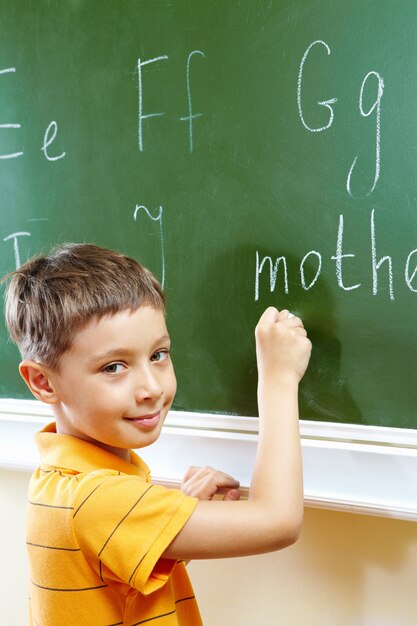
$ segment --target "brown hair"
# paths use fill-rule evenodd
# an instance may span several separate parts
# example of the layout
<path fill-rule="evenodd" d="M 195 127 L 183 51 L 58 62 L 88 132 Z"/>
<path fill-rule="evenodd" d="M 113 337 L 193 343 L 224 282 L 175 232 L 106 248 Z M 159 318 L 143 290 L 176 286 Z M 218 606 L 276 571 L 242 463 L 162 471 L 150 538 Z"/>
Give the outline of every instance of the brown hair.
<path fill-rule="evenodd" d="M 68 243 L 54 248 L 49 255 L 34 257 L 7 277 L 10 281 L 6 291 L 5 310 L 7 326 L 12 339 L 17 345 L 23 358 L 39 361 L 54 369 L 59 369 L 60 356 L 71 347 L 73 336 L 93 318 L 113 314 L 126 309 L 137 310 L 140 306 L 149 305 L 165 312 L 165 298 L 161 287 L 150 271 L 135 260 L 124 255 L 92 244 L 80 244 Z"/>

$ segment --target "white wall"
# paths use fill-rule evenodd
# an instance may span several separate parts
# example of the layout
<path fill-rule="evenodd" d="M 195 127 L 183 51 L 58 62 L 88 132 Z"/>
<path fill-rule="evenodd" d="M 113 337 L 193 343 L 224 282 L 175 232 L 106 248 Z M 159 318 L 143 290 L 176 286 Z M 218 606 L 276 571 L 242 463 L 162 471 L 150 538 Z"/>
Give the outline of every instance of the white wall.
<path fill-rule="evenodd" d="M 0 606 L 2 607 L 0 619 L 1 626 L 24 626 L 28 623 L 27 614 L 27 602 L 28 592 L 25 537 L 26 495 L 29 473 L 0 471 L 0 561 L 1 565 L 0 574 Z"/>
<path fill-rule="evenodd" d="M 417 523 L 320 510 L 306 509 L 304 528 L 299 542 L 292 547 L 278 553 L 248 558 L 190 563 L 189 568 L 199 602 L 205 626 L 417 626 Z M 22 472 L 0 471 L 0 552 L 2 565 L 0 590 L 1 624 L 5 626 L 26 626 L 27 569 L 25 557 L 24 530 L 26 503 L 26 491 L 29 474 Z"/>
<path fill-rule="evenodd" d="M 190 570 L 206 626 L 417 626 L 417 527 L 416 523 L 336 512 L 306 509 L 302 535 L 298 543 L 282 552 L 256 557 L 190 564 Z"/>

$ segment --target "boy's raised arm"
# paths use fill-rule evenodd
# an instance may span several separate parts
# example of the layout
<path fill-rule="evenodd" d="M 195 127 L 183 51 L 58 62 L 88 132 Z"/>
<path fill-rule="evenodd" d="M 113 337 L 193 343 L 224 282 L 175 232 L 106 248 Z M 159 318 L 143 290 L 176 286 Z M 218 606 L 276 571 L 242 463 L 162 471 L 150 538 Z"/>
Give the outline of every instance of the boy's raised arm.
<path fill-rule="evenodd" d="M 206 489 L 216 491 L 216 479 L 223 484 L 217 485 L 231 490 L 225 501 L 200 501 L 189 520 L 164 553 L 164 557 L 176 559 L 218 558 L 256 554 L 276 550 L 291 544 L 297 539 L 303 518 L 303 490 L 298 408 L 298 385 L 307 367 L 311 351 L 311 345 L 300 318 L 289 316 L 288 311 L 279 311 L 272 307 L 267 309 L 261 317 L 256 329 L 256 341 L 258 372 L 259 439 L 256 459 L 248 499 L 244 501 L 234 501 L 234 484 L 232 478 L 220 473 L 208 475 Z"/>

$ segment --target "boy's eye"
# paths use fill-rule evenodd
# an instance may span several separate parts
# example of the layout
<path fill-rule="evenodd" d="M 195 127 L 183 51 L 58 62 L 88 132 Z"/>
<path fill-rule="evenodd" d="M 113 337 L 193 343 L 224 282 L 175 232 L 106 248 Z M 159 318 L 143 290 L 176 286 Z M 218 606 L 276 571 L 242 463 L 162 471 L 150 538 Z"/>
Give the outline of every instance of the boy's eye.
<path fill-rule="evenodd" d="M 101 370 L 104 372 L 110 374 L 118 374 L 122 372 L 125 368 L 125 366 L 121 363 L 116 362 L 107 365 Z"/>
<path fill-rule="evenodd" d="M 160 350 L 154 353 L 151 357 L 151 361 L 154 362 L 158 362 L 163 361 L 169 358 L 169 351 L 165 349 L 164 350 Z"/>

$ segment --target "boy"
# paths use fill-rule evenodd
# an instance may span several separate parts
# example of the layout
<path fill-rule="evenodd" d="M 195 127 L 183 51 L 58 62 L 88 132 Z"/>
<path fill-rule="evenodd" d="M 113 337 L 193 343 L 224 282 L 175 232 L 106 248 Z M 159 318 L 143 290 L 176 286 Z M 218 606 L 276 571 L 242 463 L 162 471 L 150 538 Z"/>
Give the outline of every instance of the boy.
<path fill-rule="evenodd" d="M 53 250 L 49 256 L 32 259 L 12 274 L 6 296 L 6 317 L 9 333 L 21 351 L 20 373 L 36 398 L 51 405 L 56 420 L 36 435 L 42 461 L 30 484 L 27 539 L 30 569 L 31 624 L 45 626 L 131 626 L 141 624 L 196 626 L 202 623 L 185 568 L 184 560 L 249 555 L 280 549 L 297 540 L 303 513 L 302 473 L 298 424 L 297 388 L 307 366 L 312 347 L 300 320 L 269 307 L 260 319 L 256 331 L 258 375 L 259 433 L 258 451 L 248 500 L 239 502 L 238 481 L 210 468 L 190 468 L 180 491 L 151 484 L 147 466 L 130 450 L 148 446 L 157 440 L 177 389 L 170 353 L 170 341 L 165 322 L 165 299 L 158 282 L 137 262 L 121 254 L 89 244 L 67 244 Z M 211 500 L 218 490 L 227 491 L 223 501 Z"/>

